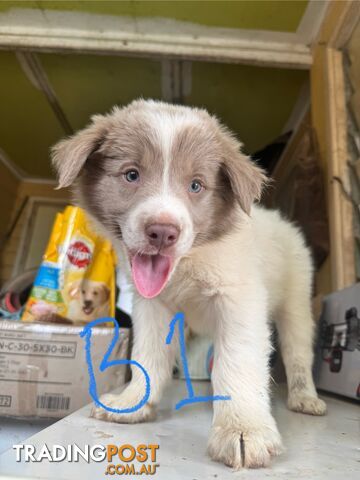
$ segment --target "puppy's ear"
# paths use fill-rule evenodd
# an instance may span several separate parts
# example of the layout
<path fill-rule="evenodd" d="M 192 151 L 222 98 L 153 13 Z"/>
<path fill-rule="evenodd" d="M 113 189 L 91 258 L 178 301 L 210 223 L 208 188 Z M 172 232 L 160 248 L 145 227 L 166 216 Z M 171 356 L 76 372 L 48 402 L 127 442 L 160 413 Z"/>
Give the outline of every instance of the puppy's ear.
<path fill-rule="evenodd" d="M 94 153 L 99 149 L 105 138 L 108 130 L 110 122 L 109 118 L 101 115 L 92 116 L 92 122 L 89 126 L 70 137 L 61 141 L 54 146 L 51 151 L 52 163 L 57 173 L 59 184 L 57 188 L 63 188 L 71 185 L 79 174 L 89 156 Z"/>
<path fill-rule="evenodd" d="M 249 215 L 253 201 L 260 200 L 262 190 L 267 181 L 266 173 L 259 167 L 248 157 L 240 152 L 241 145 L 234 139 L 232 138 L 225 143 L 224 156 L 222 162 L 222 170 L 229 182 L 233 193 L 236 199 L 245 213 Z"/>
<path fill-rule="evenodd" d="M 104 302 L 108 300 L 110 296 L 110 292 L 109 288 L 105 285 L 102 285 L 102 287 L 104 298 Z"/>

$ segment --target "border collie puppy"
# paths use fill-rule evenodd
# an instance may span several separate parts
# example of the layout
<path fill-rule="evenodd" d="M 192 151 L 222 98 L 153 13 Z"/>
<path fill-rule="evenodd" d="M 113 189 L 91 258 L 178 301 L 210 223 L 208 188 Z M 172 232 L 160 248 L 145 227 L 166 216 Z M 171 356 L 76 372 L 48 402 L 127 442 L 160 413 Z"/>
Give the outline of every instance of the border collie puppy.
<path fill-rule="evenodd" d="M 260 197 L 266 178 L 264 172 L 241 152 L 241 145 L 225 126 L 204 110 L 139 99 L 124 108 L 115 107 L 110 114 L 94 116 L 90 125 L 72 137 L 62 141 L 53 148 L 53 161 L 58 173 L 60 188 L 73 185 L 78 204 L 85 209 L 104 234 L 111 239 L 118 253 L 120 266 L 125 269 L 134 286 L 133 322 L 134 342 L 132 357 L 146 369 L 151 379 L 151 392 L 147 404 L 131 414 L 116 414 L 94 407 L 92 416 L 121 424 L 152 420 L 166 382 L 171 378 L 176 352 L 176 339 L 169 346 L 165 344 L 170 322 L 176 312 L 184 312 L 187 323 L 193 331 L 212 335 L 215 349 L 212 382 L 214 395 L 229 395 L 231 400 L 213 402 L 214 416 L 208 446 L 211 457 L 235 468 L 266 466 L 281 450 L 281 439 L 271 411 L 269 392 L 269 362 L 271 321 L 276 322 L 288 383 L 288 407 L 295 411 L 316 415 L 325 414 L 326 404 L 318 398 L 312 377 L 314 323 L 311 310 L 312 261 L 301 232 L 274 211 L 268 211 L 254 204 Z M 131 382 L 120 395 L 103 395 L 101 402 L 115 409 L 131 408 L 140 402 L 145 393 L 145 380 L 142 371 L 133 367 Z"/>

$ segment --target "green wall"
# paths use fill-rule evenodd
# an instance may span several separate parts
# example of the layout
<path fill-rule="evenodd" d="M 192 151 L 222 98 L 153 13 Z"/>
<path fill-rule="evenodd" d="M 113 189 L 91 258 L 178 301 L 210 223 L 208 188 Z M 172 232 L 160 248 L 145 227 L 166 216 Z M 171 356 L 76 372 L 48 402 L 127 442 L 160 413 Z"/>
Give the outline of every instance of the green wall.
<path fill-rule="evenodd" d="M 0 118 L 0 146 L 13 161 L 21 168 L 30 174 L 41 176 L 50 176 L 50 165 L 48 159 L 48 152 L 50 145 L 57 141 L 63 134 L 62 130 L 49 105 L 41 92 L 34 87 L 25 76 L 14 54 L 9 52 L 0 52 Z"/>
<path fill-rule="evenodd" d="M 43 54 L 39 56 L 44 68 L 71 125 L 75 131 L 87 124 L 91 115 L 95 113 L 109 111 L 115 104 L 124 105 L 141 96 L 147 98 L 161 98 L 161 62 L 152 60 L 117 57 L 82 55 L 49 55 Z"/>
<path fill-rule="evenodd" d="M 308 74 L 304 71 L 256 67 L 240 65 L 192 62 L 191 93 L 184 99 L 187 104 L 205 107 L 220 117 L 240 137 L 249 153 L 253 152 L 267 144 L 280 134 L 290 114 Z M 161 64 L 160 60 L 89 55 L 37 54 L 61 106 L 74 131 L 88 124 L 91 114 L 108 112 L 114 104 L 123 105 L 139 97 L 161 99 Z M 30 8 L 60 10 L 140 17 L 163 17 L 215 26 L 290 31 L 295 31 L 307 6 L 307 1 L 166 1 L 162 2 L 156 1 L 51 1 L 0 1 L 0 15 L 14 8 Z M 28 79 L 20 66 L 14 53 L 0 51 L 0 146 L 15 163 L 29 174 L 44 177 L 50 176 L 49 148 L 65 134 L 43 94 Z"/>
<path fill-rule="evenodd" d="M 89 123 L 89 117 L 95 113 L 108 111 L 115 104 L 123 105 L 140 96 L 156 98 L 161 97 L 161 63 L 149 60 L 99 56 L 50 55 L 43 54 L 39 57 L 61 106 L 74 131 Z M 30 174 L 38 176 L 50 176 L 49 148 L 65 134 L 42 93 L 34 87 L 24 74 L 14 54 L 7 52 L 0 52 L 0 90 L 1 94 L 0 111 L 2 120 L 0 124 L 0 146 L 17 165 Z"/>
<path fill-rule="evenodd" d="M 307 71 L 301 71 L 228 64 L 196 63 L 193 66 L 192 94 L 187 98 L 187 103 L 205 106 L 211 112 L 215 114 L 227 124 L 241 139 L 247 152 L 252 153 L 264 146 L 279 135 L 290 115 L 302 87 L 308 76 Z"/>
<path fill-rule="evenodd" d="M 191 92 L 185 99 L 186 104 L 204 107 L 214 113 L 236 133 L 243 142 L 249 154 L 262 147 L 279 135 L 289 116 L 308 74 L 304 71 L 265 68 L 241 65 L 194 62 L 192 66 Z M 161 61 L 105 56 L 39 54 L 39 58 L 61 106 L 69 122 L 74 130 L 84 127 L 92 114 L 108 112 L 114 104 L 125 105 L 137 97 L 161 99 Z M 49 148 L 65 134 L 44 96 L 27 78 L 21 68 L 14 53 L 0 52 L 0 90 L 1 94 L 0 111 L 2 120 L 0 124 L 0 146 L 15 163 L 31 175 L 48 177 L 50 173 Z"/>
<path fill-rule="evenodd" d="M 29 8 L 74 11 L 113 15 L 123 15 L 137 17 L 162 17 L 202 24 L 203 25 L 233 28 L 256 29 L 276 31 L 294 32 L 297 28 L 309 1 L 295 0 L 244 0 L 240 1 L 0 1 L 0 11 L 6 11 L 11 8 Z"/>

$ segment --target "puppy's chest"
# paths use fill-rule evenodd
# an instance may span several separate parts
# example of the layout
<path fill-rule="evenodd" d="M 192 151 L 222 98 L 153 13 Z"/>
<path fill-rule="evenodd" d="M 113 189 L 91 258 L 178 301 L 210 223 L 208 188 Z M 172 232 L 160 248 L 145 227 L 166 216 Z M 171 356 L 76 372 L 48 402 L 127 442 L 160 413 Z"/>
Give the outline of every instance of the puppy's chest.
<path fill-rule="evenodd" d="M 222 293 L 222 282 L 220 273 L 215 269 L 211 269 L 200 261 L 195 264 L 189 260 L 184 259 L 178 266 L 168 286 L 164 292 L 165 300 L 172 310 L 181 311 L 185 313 L 186 321 L 192 328 L 196 332 L 203 333 L 213 328 L 215 319 L 213 302 L 216 296 Z"/>
<path fill-rule="evenodd" d="M 181 261 L 176 270 L 169 286 L 172 290 L 172 283 L 179 293 L 179 297 L 183 296 L 185 298 L 190 295 L 191 296 L 195 294 L 202 297 L 210 298 L 222 293 L 223 279 L 220 271 L 214 266 L 207 264 L 201 260 L 194 262 L 190 259 L 185 258 Z"/>

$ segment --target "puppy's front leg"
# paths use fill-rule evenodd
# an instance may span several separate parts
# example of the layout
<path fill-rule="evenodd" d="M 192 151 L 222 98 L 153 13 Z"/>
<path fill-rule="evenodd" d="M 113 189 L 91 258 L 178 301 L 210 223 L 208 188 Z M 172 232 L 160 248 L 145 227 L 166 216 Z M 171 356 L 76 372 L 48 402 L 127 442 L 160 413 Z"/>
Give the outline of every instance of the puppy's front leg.
<path fill-rule="evenodd" d="M 220 461 L 236 469 L 243 467 L 262 467 L 268 465 L 271 456 L 279 454 L 281 450 L 281 439 L 270 410 L 269 387 L 269 358 L 270 348 L 269 331 L 266 319 L 266 302 L 258 287 L 247 287 L 247 291 L 241 292 L 241 304 L 238 291 L 237 298 L 223 298 L 215 300 L 216 306 L 216 326 L 214 366 L 212 376 L 214 395 L 230 395 L 232 400 L 214 401 L 214 417 L 208 447 L 209 453 L 214 460 Z"/>
<path fill-rule="evenodd" d="M 122 423 L 134 423 L 152 420 L 155 416 L 155 406 L 160 399 L 166 381 L 171 378 L 175 357 L 177 341 L 173 341 L 171 345 L 165 345 L 172 314 L 158 299 L 147 300 L 141 297 L 136 297 L 132 314 L 133 321 L 134 341 L 132 353 L 132 358 L 144 367 L 150 377 L 150 395 L 145 405 L 135 412 L 122 414 L 107 411 L 101 407 L 93 407 L 91 415 L 96 418 Z M 117 409 L 127 409 L 139 404 L 145 395 L 146 385 L 144 374 L 137 366 L 131 366 L 132 376 L 130 383 L 121 394 L 104 394 L 99 400 L 105 405 Z"/>

